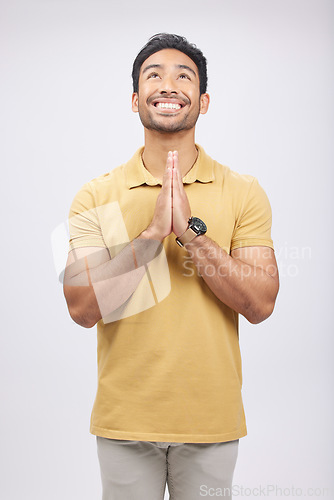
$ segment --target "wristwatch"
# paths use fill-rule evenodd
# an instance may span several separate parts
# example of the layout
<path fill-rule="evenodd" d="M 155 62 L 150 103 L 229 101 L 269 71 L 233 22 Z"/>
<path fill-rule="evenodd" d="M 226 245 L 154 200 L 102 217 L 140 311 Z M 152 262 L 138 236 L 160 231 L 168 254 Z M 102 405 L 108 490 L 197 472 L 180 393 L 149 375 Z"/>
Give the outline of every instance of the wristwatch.
<path fill-rule="evenodd" d="M 179 246 L 184 247 L 184 245 L 192 241 L 195 237 L 205 234 L 207 230 L 207 227 L 205 223 L 200 219 L 196 217 L 190 217 L 188 221 L 188 227 L 186 231 L 180 236 L 176 238 L 176 241 Z"/>

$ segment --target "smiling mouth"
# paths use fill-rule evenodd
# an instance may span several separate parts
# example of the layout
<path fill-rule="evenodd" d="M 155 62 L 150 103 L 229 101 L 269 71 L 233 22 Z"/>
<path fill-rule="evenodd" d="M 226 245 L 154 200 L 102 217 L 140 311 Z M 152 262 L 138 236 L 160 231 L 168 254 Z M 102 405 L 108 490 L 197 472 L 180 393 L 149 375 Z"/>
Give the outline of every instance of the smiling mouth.
<path fill-rule="evenodd" d="M 166 110 L 178 110 L 182 108 L 182 107 L 179 103 L 163 102 L 158 102 L 153 105 L 156 107 L 156 108 Z"/>
<path fill-rule="evenodd" d="M 151 103 L 157 110 L 161 114 L 167 115 L 170 114 L 178 114 L 179 111 L 186 106 L 187 103 L 181 99 L 164 97 L 163 98 L 159 97 L 161 98 L 155 98 L 155 99 L 151 101 Z"/>

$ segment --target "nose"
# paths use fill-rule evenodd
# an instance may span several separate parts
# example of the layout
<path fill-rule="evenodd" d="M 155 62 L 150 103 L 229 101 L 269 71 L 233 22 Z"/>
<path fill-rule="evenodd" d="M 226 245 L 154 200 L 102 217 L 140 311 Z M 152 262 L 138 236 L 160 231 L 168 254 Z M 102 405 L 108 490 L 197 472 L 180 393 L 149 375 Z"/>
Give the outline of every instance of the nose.
<path fill-rule="evenodd" d="M 178 92 L 176 83 L 174 79 L 170 76 L 166 76 L 166 77 L 162 79 L 160 89 L 160 93 L 163 94 L 177 94 Z"/>

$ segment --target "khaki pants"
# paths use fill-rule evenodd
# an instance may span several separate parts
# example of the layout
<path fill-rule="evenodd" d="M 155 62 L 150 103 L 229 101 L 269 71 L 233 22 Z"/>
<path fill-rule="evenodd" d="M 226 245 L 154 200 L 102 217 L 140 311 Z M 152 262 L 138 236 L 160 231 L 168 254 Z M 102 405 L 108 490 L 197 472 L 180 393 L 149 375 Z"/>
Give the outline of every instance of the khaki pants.
<path fill-rule="evenodd" d="M 231 499 L 232 479 L 238 452 L 238 440 L 220 443 L 166 443 L 139 441 L 108 439 L 97 436 L 97 448 L 101 471 L 103 494 L 102 500 L 163 500 L 167 482 L 170 496 L 170 500 L 191 500 L 216 497 Z"/>

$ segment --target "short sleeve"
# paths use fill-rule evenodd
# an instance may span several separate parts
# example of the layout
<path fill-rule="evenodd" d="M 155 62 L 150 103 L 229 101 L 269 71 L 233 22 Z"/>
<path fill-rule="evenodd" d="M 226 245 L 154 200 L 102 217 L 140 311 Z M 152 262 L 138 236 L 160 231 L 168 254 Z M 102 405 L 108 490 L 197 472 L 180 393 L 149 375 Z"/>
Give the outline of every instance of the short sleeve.
<path fill-rule="evenodd" d="M 273 242 L 271 238 L 272 213 L 270 204 L 267 195 L 255 177 L 252 182 L 236 224 L 231 243 L 231 250 L 242 247 L 249 246 L 267 246 L 273 248 Z"/>
<path fill-rule="evenodd" d="M 75 248 L 91 246 L 100 247 L 106 247 L 102 234 L 92 188 L 90 183 L 86 183 L 79 191 L 76 195 L 72 203 L 69 214 L 69 231 L 70 235 L 69 246 L 69 250 L 73 250 Z"/>

